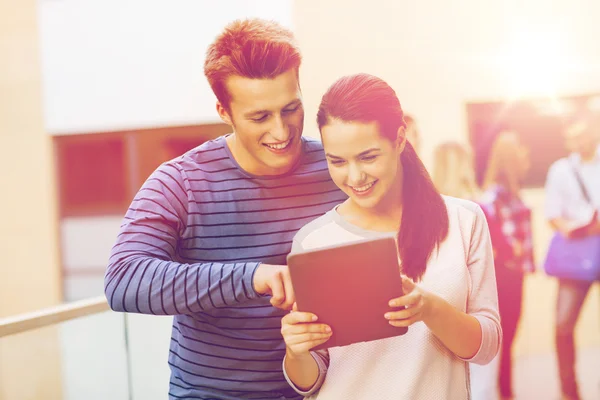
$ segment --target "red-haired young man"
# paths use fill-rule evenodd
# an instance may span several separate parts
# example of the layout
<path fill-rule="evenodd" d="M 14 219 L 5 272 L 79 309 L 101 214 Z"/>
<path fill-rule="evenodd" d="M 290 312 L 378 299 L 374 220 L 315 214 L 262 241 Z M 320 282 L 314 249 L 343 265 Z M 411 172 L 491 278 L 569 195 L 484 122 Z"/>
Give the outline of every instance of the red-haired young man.
<path fill-rule="evenodd" d="M 208 49 L 205 65 L 205 74 L 217 98 L 217 110 L 223 121 L 232 126 L 233 133 L 205 143 L 181 156 L 160 166 L 143 185 L 126 214 L 117 242 L 112 251 L 105 279 L 105 292 L 112 309 L 120 311 L 174 316 L 169 361 L 171 371 L 169 399 L 196 398 L 225 399 L 255 398 L 295 399 L 299 397 L 286 383 L 281 369 L 285 348 L 280 331 L 280 320 L 293 303 L 294 297 L 285 261 L 296 230 L 346 198 L 330 180 L 320 141 L 302 138 L 304 112 L 298 76 L 301 57 L 291 32 L 274 22 L 253 19 L 234 22 L 227 26 Z"/>

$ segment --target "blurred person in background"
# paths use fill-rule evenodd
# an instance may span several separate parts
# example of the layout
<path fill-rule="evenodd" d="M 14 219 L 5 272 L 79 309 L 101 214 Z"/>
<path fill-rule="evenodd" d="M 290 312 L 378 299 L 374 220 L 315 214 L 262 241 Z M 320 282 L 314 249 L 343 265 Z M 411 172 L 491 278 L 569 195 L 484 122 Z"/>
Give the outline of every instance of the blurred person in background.
<path fill-rule="evenodd" d="M 545 214 L 553 229 L 567 238 L 600 235 L 600 220 L 598 216 L 600 208 L 600 127 L 598 116 L 590 113 L 577 118 L 565 131 L 565 144 L 570 152 L 569 156 L 556 161 L 549 169 L 545 188 L 546 192 Z M 576 400 L 580 399 L 576 377 L 574 331 L 582 306 L 593 281 L 559 278 L 556 311 L 556 348 L 562 395 L 564 400 Z M 582 190 L 582 184 L 587 192 L 589 202 L 585 197 Z M 580 176 L 581 185 L 578 181 L 576 173 Z"/>
<path fill-rule="evenodd" d="M 477 185 L 475 178 L 472 156 L 470 152 L 464 146 L 457 142 L 446 142 L 439 145 L 434 152 L 434 156 L 433 181 L 438 191 L 442 194 L 454 197 L 477 201 L 480 191 Z"/>
<path fill-rule="evenodd" d="M 484 190 L 479 202 L 486 216 L 491 233 L 497 282 L 499 308 L 503 333 L 503 341 L 496 365 L 493 361 L 487 370 L 475 370 L 475 376 L 472 383 L 478 394 L 474 399 L 496 399 L 498 388 L 501 399 L 514 399 L 512 384 L 512 348 L 522 310 L 524 275 L 534 271 L 533 246 L 531 223 L 531 211 L 522 200 L 520 195 L 521 183 L 530 168 L 529 150 L 522 144 L 517 133 L 504 129 L 498 135 L 491 147 L 483 185 Z M 490 376 L 497 381 L 497 385 L 492 385 L 488 382 Z M 481 390 L 493 390 L 486 394 Z M 483 380 L 478 383 L 477 378 Z"/>
<path fill-rule="evenodd" d="M 207 50 L 205 74 L 217 98 L 217 110 L 222 120 L 233 128 L 233 133 L 205 143 L 160 166 L 143 185 L 126 213 L 115 245 L 112 249 L 105 278 L 105 293 L 112 310 L 174 316 L 168 363 L 171 370 L 169 399 L 209 399 L 231 400 L 243 398 L 301 399 L 286 382 L 282 369 L 285 347 L 278 323 L 295 301 L 286 261 L 295 231 L 347 197 L 331 182 L 320 141 L 302 137 L 304 113 L 298 78 L 301 56 L 290 31 L 273 22 L 252 19 L 230 23 Z"/>
<path fill-rule="evenodd" d="M 406 124 L 406 137 L 409 142 L 413 147 L 416 153 L 419 154 L 420 150 L 420 132 L 416 120 L 410 115 L 405 115 L 404 119 Z"/>
<path fill-rule="evenodd" d="M 476 182 L 472 155 L 463 144 L 451 141 L 440 144 L 434 151 L 433 181 L 440 193 L 453 197 L 462 198 L 477 202 L 480 200 L 481 191 Z M 488 365 L 469 364 L 471 392 L 472 400 L 496 400 L 498 396 L 498 364 L 500 356 L 496 356 Z"/>

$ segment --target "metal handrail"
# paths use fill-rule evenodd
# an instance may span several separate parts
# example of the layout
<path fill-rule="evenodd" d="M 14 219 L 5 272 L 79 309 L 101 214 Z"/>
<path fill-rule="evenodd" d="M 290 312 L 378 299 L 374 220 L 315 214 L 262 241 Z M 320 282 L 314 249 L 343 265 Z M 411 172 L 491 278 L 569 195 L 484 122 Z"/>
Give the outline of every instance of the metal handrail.
<path fill-rule="evenodd" d="M 43 309 L 10 317 L 0 319 L 0 338 L 11 335 L 60 323 L 66 321 L 90 315 L 108 311 L 110 308 L 104 296 L 99 296 Z"/>

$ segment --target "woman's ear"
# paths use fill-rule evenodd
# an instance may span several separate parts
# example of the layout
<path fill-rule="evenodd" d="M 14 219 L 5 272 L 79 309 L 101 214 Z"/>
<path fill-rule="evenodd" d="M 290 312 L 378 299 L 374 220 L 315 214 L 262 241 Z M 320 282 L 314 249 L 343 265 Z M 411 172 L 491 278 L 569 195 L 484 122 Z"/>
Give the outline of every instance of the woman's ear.
<path fill-rule="evenodd" d="M 401 154 L 404 150 L 406 143 L 407 139 L 406 138 L 406 129 L 404 126 L 400 126 L 397 132 L 396 142 L 396 146 L 398 151 L 398 154 Z"/>

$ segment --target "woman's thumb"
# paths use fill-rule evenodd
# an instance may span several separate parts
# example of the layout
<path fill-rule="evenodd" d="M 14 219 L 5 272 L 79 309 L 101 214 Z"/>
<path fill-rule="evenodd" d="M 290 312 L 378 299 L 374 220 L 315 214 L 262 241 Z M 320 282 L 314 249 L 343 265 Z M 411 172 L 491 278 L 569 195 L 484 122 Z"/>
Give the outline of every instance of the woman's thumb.
<path fill-rule="evenodd" d="M 402 276 L 402 281 L 403 291 L 406 293 L 410 293 L 414 288 L 415 287 L 415 283 L 409 278 L 405 276 Z"/>

